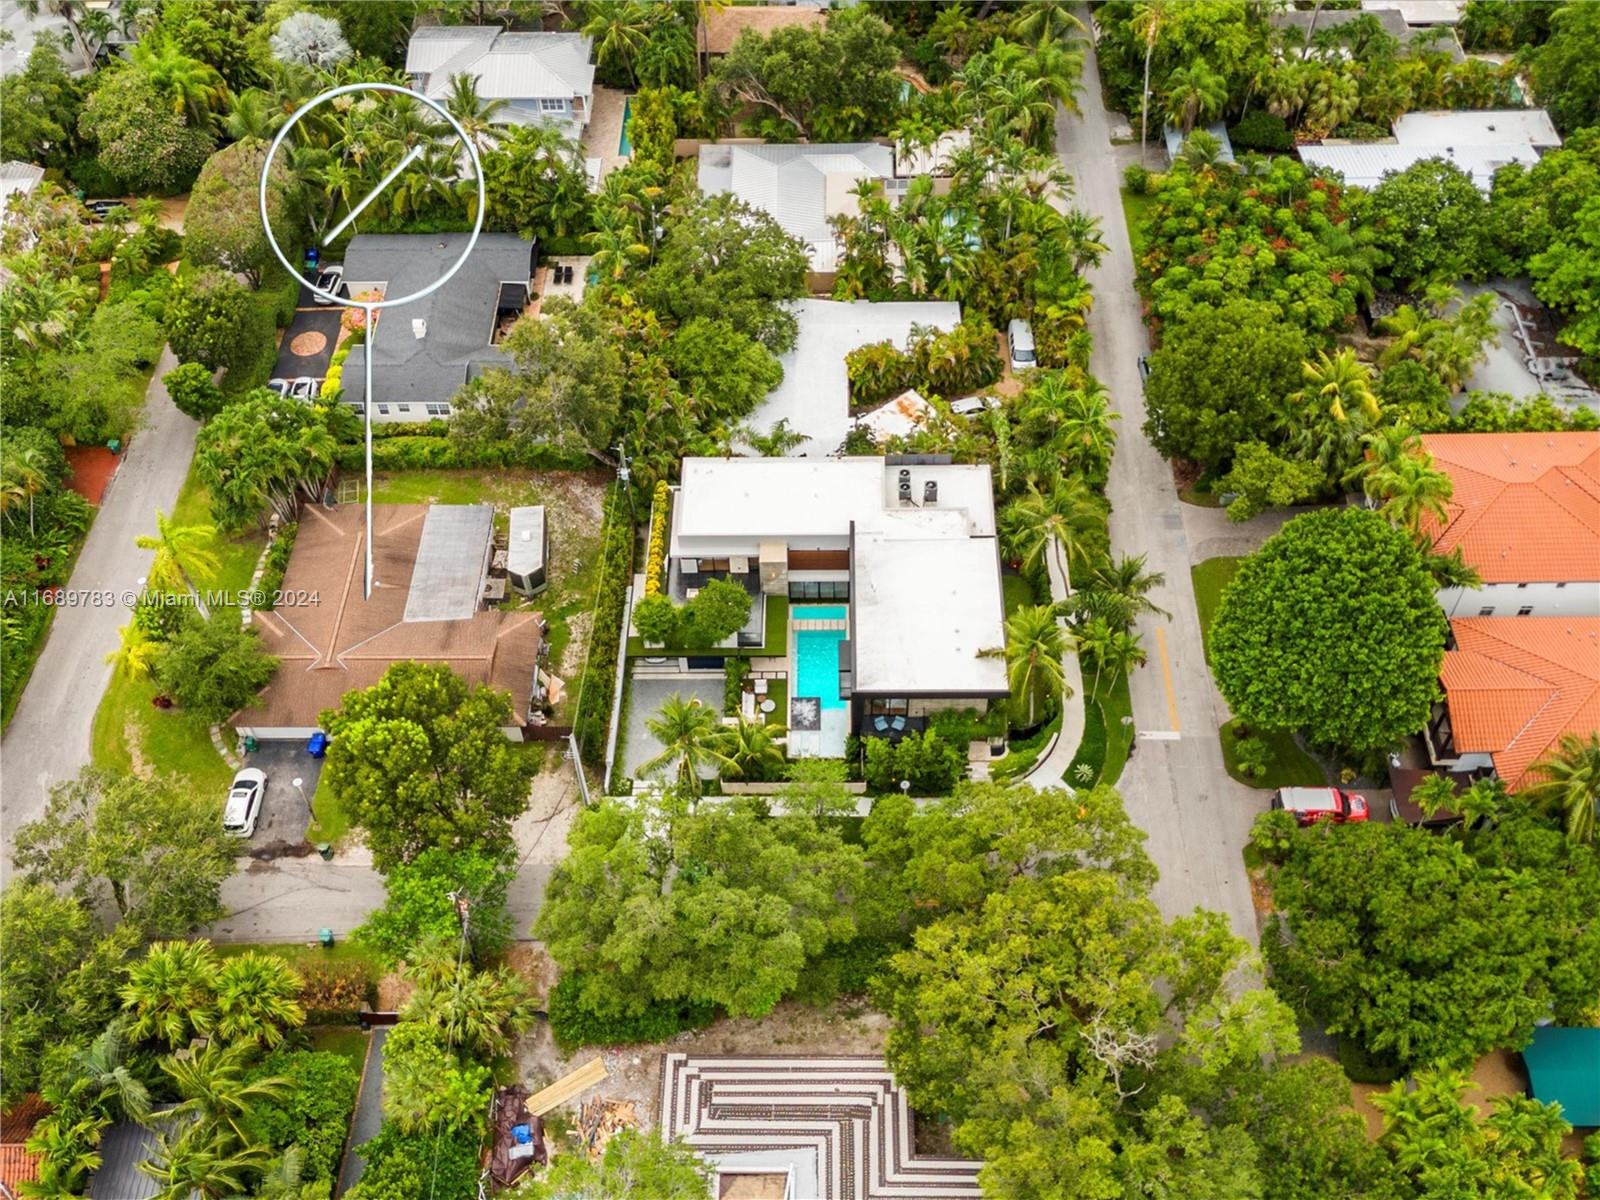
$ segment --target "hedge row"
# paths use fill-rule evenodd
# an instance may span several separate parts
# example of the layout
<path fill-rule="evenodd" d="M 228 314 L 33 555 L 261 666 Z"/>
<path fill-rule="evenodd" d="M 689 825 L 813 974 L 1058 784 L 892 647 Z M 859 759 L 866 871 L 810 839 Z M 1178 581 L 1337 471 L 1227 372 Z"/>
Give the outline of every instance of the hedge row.
<path fill-rule="evenodd" d="M 661 594 L 665 570 L 666 535 L 670 502 L 670 487 L 664 479 L 657 483 L 655 487 L 647 555 L 644 592 L 647 597 Z"/>
<path fill-rule="evenodd" d="M 257 594 L 253 607 L 271 611 L 275 606 L 275 596 L 281 590 L 285 573 L 297 534 L 297 523 L 289 523 L 282 528 L 277 538 L 268 550 L 262 574 L 255 590 Z"/>
<path fill-rule="evenodd" d="M 602 768 L 616 672 L 619 668 L 618 655 L 626 606 L 626 596 L 633 569 L 634 529 L 627 515 L 626 498 L 619 485 L 609 491 L 601 544 L 600 583 L 574 729 L 585 761 L 595 768 Z"/>
<path fill-rule="evenodd" d="M 596 466 L 595 461 L 584 453 L 557 450 L 541 443 L 509 440 L 461 444 L 441 435 L 418 435 L 380 436 L 374 426 L 373 469 L 383 471 L 423 469 L 523 468 L 551 470 L 584 470 Z M 361 443 L 339 445 L 335 462 L 344 471 L 364 468 L 365 450 Z"/>
<path fill-rule="evenodd" d="M 558 1047 L 568 1053 L 585 1046 L 660 1043 L 683 1031 L 704 1028 L 715 1019 L 717 1009 L 708 1005 L 652 1005 L 641 1014 L 610 1017 L 599 1016 L 581 1007 L 576 1000 L 576 977 L 563 976 L 550 992 L 548 1016 L 552 1035 Z"/>

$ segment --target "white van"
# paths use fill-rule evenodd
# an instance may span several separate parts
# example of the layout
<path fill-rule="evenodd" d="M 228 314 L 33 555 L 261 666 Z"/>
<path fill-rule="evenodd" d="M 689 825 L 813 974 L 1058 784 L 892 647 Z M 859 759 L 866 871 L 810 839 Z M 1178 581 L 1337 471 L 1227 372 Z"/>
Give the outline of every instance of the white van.
<path fill-rule="evenodd" d="M 1007 336 L 1011 370 L 1016 371 L 1034 368 L 1037 364 L 1034 339 L 1030 324 L 1026 320 L 1012 319 L 1009 323 Z"/>

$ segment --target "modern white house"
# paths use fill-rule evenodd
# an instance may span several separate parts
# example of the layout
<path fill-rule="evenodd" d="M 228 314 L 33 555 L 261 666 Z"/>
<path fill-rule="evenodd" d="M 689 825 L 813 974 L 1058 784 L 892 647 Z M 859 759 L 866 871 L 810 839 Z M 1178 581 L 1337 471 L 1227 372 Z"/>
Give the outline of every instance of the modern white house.
<path fill-rule="evenodd" d="M 1496 171 L 1514 161 L 1533 166 L 1545 151 L 1559 147 L 1562 140 L 1544 109 L 1411 112 L 1393 121 L 1393 138 L 1376 141 L 1327 140 L 1298 147 L 1303 162 L 1340 173 L 1348 185 L 1372 189 L 1388 174 L 1404 170 L 1425 159 L 1442 158 L 1466 172 L 1481 191 L 1489 192 Z"/>
<path fill-rule="evenodd" d="M 811 298 L 797 301 L 791 306 L 798 320 L 798 337 L 794 348 L 779 357 L 785 377 L 752 413 L 749 424 L 765 433 L 781 420 L 807 440 L 790 451 L 791 456 L 816 458 L 836 453 L 851 429 L 850 392 L 845 357 L 853 349 L 888 340 L 903 350 L 915 326 L 949 331 L 961 323 L 960 304 L 948 301 L 846 302 Z"/>
<path fill-rule="evenodd" d="M 1436 554 L 1456 553 L 1483 578 L 1481 587 L 1446 589 L 1438 597 L 1448 617 L 1600 617 L 1600 432 L 1438 434 L 1424 436 L 1421 444 L 1452 481 L 1453 491 L 1444 523 L 1429 518 L 1423 526 Z"/>
<path fill-rule="evenodd" d="M 840 756 L 848 733 L 892 737 L 924 728 L 929 714 L 944 709 L 982 708 L 1009 695 L 1003 650 L 1006 637 L 990 467 L 953 464 L 944 455 L 831 459 L 688 458 L 673 500 L 667 569 L 667 594 L 682 602 L 712 578 L 732 579 L 760 601 L 783 596 L 789 603 L 790 753 Z M 686 666 L 720 669 L 721 659 Z"/>
<path fill-rule="evenodd" d="M 506 32 L 494 26 L 439 26 L 416 29 L 408 46 L 405 68 L 413 87 L 434 100 L 448 97 L 453 77 L 464 73 L 475 78 L 480 99 L 506 101 L 498 119 L 506 125 L 545 123 L 560 124 L 575 139 L 587 125 L 592 111 L 594 79 L 591 38 L 574 33 Z"/>

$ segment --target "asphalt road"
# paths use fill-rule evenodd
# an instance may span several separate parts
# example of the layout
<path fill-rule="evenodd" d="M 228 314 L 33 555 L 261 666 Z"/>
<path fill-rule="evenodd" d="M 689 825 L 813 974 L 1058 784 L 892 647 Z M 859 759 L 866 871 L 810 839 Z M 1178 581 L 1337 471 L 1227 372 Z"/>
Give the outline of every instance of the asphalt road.
<path fill-rule="evenodd" d="M 1201 907 L 1226 913 L 1236 933 L 1256 944 L 1257 930 L 1241 853 L 1254 815 L 1265 806 L 1261 795 L 1231 780 L 1224 770 L 1217 730 L 1229 717 L 1214 690 L 1202 646 L 1181 507 L 1168 466 L 1142 433 L 1143 399 L 1137 359 L 1148 347 L 1135 286 L 1132 255 L 1120 200 L 1120 164 L 1111 144 L 1095 56 L 1086 60 L 1081 97 L 1083 116 L 1058 115 L 1057 150 L 1076 184 L 1075 204 L 1100 217 L 1109 253 L 1090 277 L 1096 299 L 1088 323 L 1095 339 L 1091 370 L 1109 389 L 1122 418 L 1108 486 L 1113 508 L 1110 527 L 1114 552 L 1147 555 L 1150 569 L 1164 573 L 1167 583 L 1151 597 L 1173 617 L 1144 617 L 1138 624 L 1151 663 L 1132 674 L 1130 683 L 1138 741 L 1120 784 L 1131 816 L 1149 835 L 1147 848 L 1161 873 L 1153 898 L 1170 917 Z"/>
<path fill-rule="evenodd" d="M 81 600 L 115 596 L 115 604 L 81 603 L 58 610 L 42 653 L 0 745 L 0 858 L 7 867 L 16 828 L 41 813 L 50 785 L 75 776 L 89 761 L 93 718 L 113 669 L 105 660 L 119 646 L 119 628 L 131 618 L 121 594 L 138 590 L 154 554 L 135 548 L 135 537 L 155 533 L 155 510 L 172 510 L 191 461 L 197 423 L 176 409 L 160 379 L 178 363 L 165 347 L 147 391 L 143 426 L 132 438 L 124 459 L 107 492 L 66 587 Z"/>

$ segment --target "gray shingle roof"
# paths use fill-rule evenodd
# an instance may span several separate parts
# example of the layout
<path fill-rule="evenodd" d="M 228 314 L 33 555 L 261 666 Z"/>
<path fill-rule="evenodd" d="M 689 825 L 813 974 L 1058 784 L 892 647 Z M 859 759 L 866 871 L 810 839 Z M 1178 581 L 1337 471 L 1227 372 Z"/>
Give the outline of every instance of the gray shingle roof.
<path fill-rule="evenodd" d="M 373 376 L 376 402 L 419 403 L 448 401 L 467 380 L 489 367 L 509 364 L 506 356 L 491 343 L 501 282 L 530 282 L 533 243 L 512 234 L 482 234 L 467 261 L 443 288 L 414 303 L 379 313 Z M 396 297 L 415 292 L 438 278 L 458 256 L 468 234 L 357 235 L 345 254 L 345 278 L 354 295 L 360 284 L 385 282 L 385 296 Z M 343 398 L 356 403 L 364 399 L 365 345 L 353 347 L 343 371 Z M 416 338 L 413 322 L 425 321 L 425 336 Z"/>

